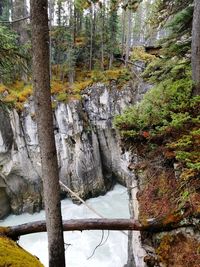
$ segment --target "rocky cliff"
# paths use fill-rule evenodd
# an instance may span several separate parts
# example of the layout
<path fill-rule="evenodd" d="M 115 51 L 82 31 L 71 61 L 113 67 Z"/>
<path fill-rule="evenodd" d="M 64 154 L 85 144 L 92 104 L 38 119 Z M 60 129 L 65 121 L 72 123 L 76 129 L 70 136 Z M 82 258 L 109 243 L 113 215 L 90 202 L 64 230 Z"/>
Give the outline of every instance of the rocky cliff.
<path fill-rule="evenodd" d="M 54 111 L 54 122 L 56 142 L 58 154 L 60 174 L 60 179 L 81 197 L 85 199 L 105 193 L 112 185 L 116 180 L 124 184 L 128 176 L 127 161 L 127 153 L 121 151 L 119 137 L 112 125 L 113 116 L 120 113 L 129 105 L 136 102 L 140 96 L 148 87 L 139 82 L 131 82 L 122 89 L 117 89 L 114 83 L 107 86 L 100 84 L 96 84 L 83 91 L 81 100 L 73 100 L 67 103 L 56 103 L 56 107 Z M 35 122 L 35 115 L 32 98 L 25 105 L 23 112 L 19 114 L 14 110 L 9 110 L 5 107 L 1 105 L 0 121 L 0 219 L 11 212 L 17 214 L 24 212 L 35 212 L 43 208 L 42 195 L 41 168 L 37 135 L 37 126 Z"/>

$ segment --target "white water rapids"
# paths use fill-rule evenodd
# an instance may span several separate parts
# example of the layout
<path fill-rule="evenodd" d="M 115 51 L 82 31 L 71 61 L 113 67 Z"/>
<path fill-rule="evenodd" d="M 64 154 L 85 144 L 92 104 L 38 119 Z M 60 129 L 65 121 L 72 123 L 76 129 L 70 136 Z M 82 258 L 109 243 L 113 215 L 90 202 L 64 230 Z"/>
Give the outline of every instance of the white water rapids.
<path fill-rule="evenodd" d="M 66 265 L 72 267 L 123 267 L 127 261 L 127 236 L 118 231 L 110 231 L 107 242 L 106 239 L 109 231 L 104 231 L 103 238 L 106 243 L 97 248 L 93 256 L 89 260 L 88 258 L 92 255 L 95 248 L 100 242 L 102 238 L 102 231 L 87 231 L 79 232 L 65 232 L 64 236 L 66 244 L 70 244 L 66 250 Z M 126 188 L 120 185 L 116 185 L 113 190 L 109 192 L 104 196 L 102 196 L 88 200 L 87 202 L 106 218 L 129 218 L 128 201 L 128 197 Z M 31 234 L 20 238 L 19 244 L 34 255 L 36 255 L 45 266 L 48 266 L 47 237 L 46 233 L 41 233 L 37 234 Z M 62 201 L 62 211 L 63 219 L 94 218 L 96 217 L 88 208 L 83 205 L 76 205 L 72 203 L 72 201 L 66 199 Z M 1 226 L 10 226 L 44 219 L 45 217 L 44 211 L 32 215 L 28 214 L 17 215 L 11 215 L 0 223 Z"/>

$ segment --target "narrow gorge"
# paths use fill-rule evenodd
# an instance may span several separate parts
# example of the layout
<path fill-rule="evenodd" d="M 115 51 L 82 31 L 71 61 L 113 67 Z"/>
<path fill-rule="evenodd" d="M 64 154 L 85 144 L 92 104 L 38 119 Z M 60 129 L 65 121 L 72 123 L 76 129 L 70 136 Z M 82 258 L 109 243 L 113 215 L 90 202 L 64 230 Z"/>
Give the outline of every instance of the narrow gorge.
<path fill-rule="evenodd" d="M 34 267 L 43 265 L 51 267 L 97 267 L 101 266 L 110 267 L 200 267 L 200 79 L 200 29 L 200 0 L 133 0 L 123 1 L 109 0 L 105 1 L 71 0 L 18 0 L 12 1 L 2 0 L 0 4 L 0 221 L 0 266 Z M 21 254 L 17 262 L 12 248 Z M 15 230 L 25 228 L 25 233 Z M 31 254 L 24 251 L 20 246 L 28 250 Z M 93 207 L 88 209 L 87 203 Z"/>
<path fill-rule="evenodd" d="M 129 189 L 129 196 L 134 199 L 134 205 L 131 209 L 132 216 L 137 219 L 138 215 L 138 210 L 136 197 L 137 185 L 134 174 L 128 167 L 132 158 L 130 152 L 125 150 L 121 144 L 120 137 L 113 125 L 113 119 L 115 115 L 120 114 L 130 105 L 139 101 L 150 86 L 142 82 L 136 78 L 128 83 L 123 87 L 119 89 L 113 80 L 110 86 L 99 83 L 86 88 L 82 93 L 81 100 L 73 100 L 67 103 L 60 102 L 56 102 L 56 107 L 54 111 L 54 122 L 56 142 L 59 163 L 60 177 L 61 181 L 82 198 L 86 199 L 104 194 L 114 186 L 114 184 L 119 183 L 129 187 L 135 185 L 135 189 L 132 195 Z M 37 212 L 43 209 L 41 171 L 39 151 L 37 136 L 37 127 L 34 118 L 34 108 L 31 96 L 29 100 L 25 105 L 24 111 L 20 114 L 15 110 L 10 110 L 2 105 L 1 110 L 0 131 L 1 143 L 0 150 L 1 168 L 0 174 L 1 180 L 1 196 L 0 194 L 1 211 L 0 215 L 2 219 L 10 213 L 16 214 Z M 133 236 L 133 242 L 137 244 L 133 250 L 136 261 L 136 267 L 141 267 L 144 265 L 143 258 L 145 253 L 140 244 L 140 234 L 135 232 Z M 78 200 L 73 196 L 67 195 L 76 202 Z M 66 197 L 66 192 L 62 191 L 62 196 Z M 129 250 L 132 254 L 130 245 Z"/>
<path fill-rule="evenodd" d="M 107 86 L 100 84 L 95 84 L 84 90 L 80 100 L 73 100 L 68 103 L 56 103 L 57 106 L 54 111 L 54 122 L 56 142 L 58 154 L 60 174 L 61 181 L 68 186 L 81 197 L 85 199 L 106 193 L 117 181 L 125 185 L 128 181 L 130 173 L 127 167 L 129 163 L 129 157 L 128 152 L 124 151 L 120 145 L 120 139 L 118 134 L 114 128 L 112 122 L 114 115 L 121 113 L 128 106 L 136 102 L 148 87 L 143 83 L 132 81 L 121 89 L 117 89 L 115 85 Z M 33 213 L 43 208 L 42 195 L 42 185 L 40 175 L 40 160 L 37 136 L 37 128 L 34 118 L 34 112 L 33 103 L 30 96 L 30 100 L 25 105 L 24 111 L 20 114 L 13 110 L 9 110 L 5 107 L 1 105 L 1 118 L 0 122 L 1 140 L 0 152 L 1 166 L 0 172 L 1 182 L 1 203 L 5 203 L 4 204 L 0 214 L 1 219 L 10 213 L 19 214 L 25 212 Z"/>

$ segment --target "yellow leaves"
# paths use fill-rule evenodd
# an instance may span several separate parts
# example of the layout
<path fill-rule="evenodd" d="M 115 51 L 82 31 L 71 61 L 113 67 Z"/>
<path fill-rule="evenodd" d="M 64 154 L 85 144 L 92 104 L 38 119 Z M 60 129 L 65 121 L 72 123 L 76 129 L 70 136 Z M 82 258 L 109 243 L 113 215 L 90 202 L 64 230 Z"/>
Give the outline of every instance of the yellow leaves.
<path fill-rule="evenodd" d="M 3 102 L 8 103 L 13 103 L 14 104 L 16 100 L 16 97 L 15 96 L 11 94 L 12 95 L 7 95 L 3 98 Z"/>
<path fill-rule="evenodd" d="M 98 82 L 107 83 L 113 80 L 114 81 L 116 81 L 117 86 L 120 87 L 124 85 L 129 79 L 130 81 L 130 74 L 126 68 L 117 68 L 108 70 L 105 71 L 95 70 L 91 72 L 91 78 L 93 81 L 94 82 Z"/>
<path fill-rule="evenodd" d="M 23 104 L 27 101 L 28 97 L 32 94 L 32 85 L 30 84 L 26 84 L 22 81 L 15 81 L 15 82 L 7 86 L 7 87 L 2 84 L 0 86 L 0 90 L 1 98 L 2 102 L 13 105 L 18 111 L 22 111 L 23 109 Z"/>
<path fill-rule="evenodd" d="M 24 87 L 24 82 L 22 81 L 15 81 L 11 86 L 11 88 L 15 91 L 21 91 Z"/>
<path fill-rule="evenodd" d="M 24 103 L 32 93 L 32 86 L 30 85 L 28 85 L 24 87 L 22 91 L 17 94 L 18 99 L 16 99 L 20 102 Z"/>
<path fill-rule="evenodd" d="M 24 106 L 23 103 L 18 102 L 15 104 L 15 108 L 19 111 L 21 111 L 19 112 L 23 111 Z"/>
<path fill-rule="evenodd" d="M 80 82 L 77 82 L 73 83 L 73 86 L 72 84 L 71 88 L 74 94 L 75 92 L 75 94 L 79 93 L 87 87 L 91 85 L 92 84 L 92 80 L 90 79 L 88 79 L 88 80 Z"/>
<path fill-rule="evenodd" d="M 192 169 L 185 169 L 187 168 L 183 169 L 182 174 L 181 172 L 180 178 L 185 181 L 189 180 L 194 177 L 195 177 L 197 173 L 196 170 Z"/>
<path fill-rule="evenodd" d="M 108 80 L 117 80 L 122 73 L 123 72 L 119 69 L 111 69 L 113 70 L 109 70 L 105 71 L 105 75 Z"/>
<path fill-rule="evenodd" d="M 5 93 L 3 92 L 7 91 L 7 87 L 5 85 L 1 84 L 0 85 L 0 94 Z"/>
<path fill-rule="evenodd" d="M 84 37 L 76 37 L 75 42 L 75 46 L 76 46 L 80 47 L 85 45 L 86 43 L 86 38 Z"/>
<path fill-rule="evenodd" d="M 149 62 L 148 63 L 154 60 L 155 58 L 156 60 L 156 56 L 154 55 L 149 54 L 146 52 L 145 51 L 144 47 L 140 46 L 136 46 L 138 47 L 134 47 L 132 52 L 131 55 L 131 59 L 134 60 L 140 60 L 145 62 Z"/>
<path fill-rule="evenodd" d="M 91 71 L 85 71 L 81 68 L 77 68 L 76 73 L 75 82 L 71 84 L 68 82 L 59 80 L 54 78 L 51 83 L 51 93 L 54 97 L 55 101 L 59 101 L 64 102 L 72 100 L 81 100 L 81 92 L 90 85 L 95 82 L 101 82 L 106 83 L 115 80 L 119 86 L 123 84 L 130 78 L 128 76 L 129 74 L 125 68 L 121 68 L 104 71 L 97 70 Z M 32 85 L 28 83 L 28 84 L 23 81 L 15 81 L 15 82 L 7 86 L 0 84 L 0 100 L 16 108 L 19 112 L 23 110 L 24 104 L 32 94 Z M 52 67 L 53 73 L 53 77 L 55 77 L 55 74 L 60 71 L 61 65 L 55 65 Z M 81 37 L 77 37 L 76 41 L 81 44 L 85 39 Z M 56 105 L 54 103 L 53 108 L 55 109 Z"/>
<path fill-rule="evenodd" d="M 91 79 L 86 79 L 88 80 L 78 82 L 74 82 L 72 85 L 68 85 L 70 84 L 66 82 L 62 82 L 58 80 L 56 80 L 52 81 L 51 86 L 51 92 L 54 96 L 55 95 L 57 101 L 60 102 L 64 102 L 72 100 L 80 100 L 81 96 L 80 97 L 80 92 L 90 85 L 91 85 L 92 81 Z M 56 107 L 55 103 L 54 105 L 53 103 L 53 109 L 57 108 Z"/>
<path fill-rule="evenodd" d="M 51 92 L 52 94 L 56 94 L 59 93 L 64 92 L 66 91 L 68 87 L 68 83 L 64 83 L 60 81 L 54 80 L 53 82 L 52 80 L 51 87 Z"/>

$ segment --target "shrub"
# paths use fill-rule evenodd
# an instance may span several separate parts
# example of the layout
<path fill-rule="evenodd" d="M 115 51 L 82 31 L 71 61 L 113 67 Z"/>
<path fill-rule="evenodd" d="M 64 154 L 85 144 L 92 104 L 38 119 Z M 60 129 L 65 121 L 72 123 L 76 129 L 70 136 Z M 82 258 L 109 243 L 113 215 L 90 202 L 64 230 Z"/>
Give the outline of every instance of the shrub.
<path fill-rule="evenodd" d="M 129 108 L 122 114 L 115 117 L 114 122 L 115 126 L 119 129 L 121 136 L 126 139 L 134 140 L 135 144 L 143 142 L 144 145 L 148 139 L 148 146 L 149 148 L 157 142 L 163 145 L 166 155 L 174 155 L 171 157 L 175 159 L 183 166 L 181 177 L 188 178 L 188 172 L 191 178 L 191 169 L 194 176 L 198 176 L 200 169 L 200 164 L 199 160 L 200 156 L 200 134 L 199 130 L 200 122 L 200 117 L 199 113 L 200 107 L 200 96 L 192 97 L 191 94 L 193 86 L 190 74 L 191 73 L 189 67 L 181 68 L 183 67 L 182 63 L 177 65 L 169 66 L 169 61 L 167 66 L 162 66 L 160 60 L 157 60 L 157 62 L 151 63 L 151 68 L 159 63 L 159 67 L 155 68 L 153 73 L 149 76 L 148 80 L 156 79 L 156 84 L 150 91 L 146 93 L 143 99 L 140 103 Z M 160 75 L 164 77 L 164 72 L 166 75 L 161 82 L 159 81 L 158 74 L 158 70 Z M 170 74 L 167 73 L 170 68 Z"/>
<path fill-rule="evenodd" d="M 56 100 L 60 102 L 66 102 L 68 98 L 68 95 L 65 93 L 61 93 L 56 96 Z"/>

